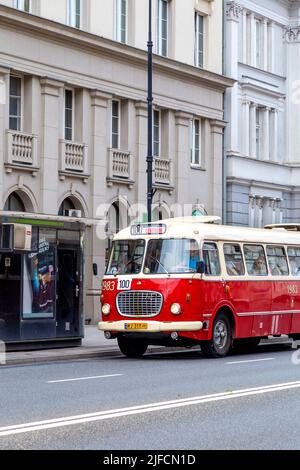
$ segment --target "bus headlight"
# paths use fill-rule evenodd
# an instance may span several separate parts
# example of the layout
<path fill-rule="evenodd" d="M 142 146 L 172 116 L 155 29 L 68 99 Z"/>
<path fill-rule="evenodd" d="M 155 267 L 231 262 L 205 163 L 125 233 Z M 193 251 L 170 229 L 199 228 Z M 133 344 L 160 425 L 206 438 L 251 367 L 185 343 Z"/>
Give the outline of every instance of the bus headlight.
<path fill-rule="evenodd" d="M 173 303 L 171 306 L 170 310 L 173 315 L 179 315 L 181 312 L 181 308 L 180 304 L 176 303 Z"/>
<path fill-rule="evenodd" d="M 104 304 L 102 307 L 102 314 L 106 316 L 110 314 L 111 308 L 112 307 L 108 304 Z"/>

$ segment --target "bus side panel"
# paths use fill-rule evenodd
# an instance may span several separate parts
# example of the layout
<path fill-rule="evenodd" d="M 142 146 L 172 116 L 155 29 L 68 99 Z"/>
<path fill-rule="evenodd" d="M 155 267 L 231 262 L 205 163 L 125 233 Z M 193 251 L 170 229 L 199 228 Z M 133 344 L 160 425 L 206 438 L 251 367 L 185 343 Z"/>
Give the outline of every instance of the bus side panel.
<path fill-rule="evenodd" d="M 235 331 L 234 338 L 249 338 L 252 334 L 252 329 L 253 317 L 245 316 L 250 310 L 250 305 L 248 292 L 249 288 L 247 281 L 234 280 L 227 282 L 227 298 L 231 303 L 236 314 Z"/>
<path fill-rule="evenodd" d="M 250 336 L 257 337 L 268 336 L 269 332 L 271 328 L 271 321 L 272 317 L 267 314 L 271 312 L 272 294 L 272 283 L 267 281 L 249 281 L 249 295 L 250 309 L 253 314 L 253 318 L 252 335 Z"/>
<path fill-rule="evenodd" d="M 269 334 L 272 335 L 285 334 L 289 334 L 291 330 L 292 316 L 292 305 L 293 303 L 291 297 L 288 292 L 290 281 L 272 281 L 272 312 L 270 329 Z M 282 314 L 282 312 L 287 312 L 291 311 L 290 315 L 286 313 Z M 278 313 L 276 316 L 276 311 Z"/>
<path fill-rule="evenodd" d="M 298 282 L 293 282 L 293 286 L 291 297 L 291 301 L 290 299 L 292 310 L 295 311 L 300 311 L 300 283 Z M 300 313 L 293 313 L 292 318 L 291 333 L 296 333 L 300 334 Z"/>

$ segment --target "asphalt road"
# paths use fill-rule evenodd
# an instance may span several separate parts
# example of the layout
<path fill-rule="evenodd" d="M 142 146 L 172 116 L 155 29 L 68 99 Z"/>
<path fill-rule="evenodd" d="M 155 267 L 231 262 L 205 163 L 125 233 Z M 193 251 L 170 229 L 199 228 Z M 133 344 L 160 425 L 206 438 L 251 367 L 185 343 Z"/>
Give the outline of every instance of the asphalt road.
<path fill-rule="evenodd" d="M 300 366 L 292 363 L 293 350 L 284 345 L 258 347 L 254 353 L 232 355 L 224 359 L 212 360 L 206 359 L 197 351 L 153 353 L 137 360 L 117 357 L 26 366 L 0 367 L 0 449 L 57 449 L 137 450 L 248 449 L 300 449 Z"/>

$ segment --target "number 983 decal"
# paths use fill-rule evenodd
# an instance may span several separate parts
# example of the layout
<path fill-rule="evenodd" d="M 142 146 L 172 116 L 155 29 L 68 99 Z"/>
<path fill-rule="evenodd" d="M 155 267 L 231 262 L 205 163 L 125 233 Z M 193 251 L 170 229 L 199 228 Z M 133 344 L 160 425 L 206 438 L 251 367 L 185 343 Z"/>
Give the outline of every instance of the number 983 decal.
<path fill-rule="evenodd" d="M 115 289 L 115 282 L 113 281 L 103 281 L 102 286 L 102 291 L 114 291 Z"/>

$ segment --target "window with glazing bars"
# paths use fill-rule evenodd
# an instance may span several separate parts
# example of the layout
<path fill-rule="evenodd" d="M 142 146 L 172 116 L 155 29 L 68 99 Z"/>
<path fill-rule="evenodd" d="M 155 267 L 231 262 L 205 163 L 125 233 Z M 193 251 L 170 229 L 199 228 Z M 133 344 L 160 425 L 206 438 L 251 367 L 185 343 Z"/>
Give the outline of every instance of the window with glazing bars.
<path fill-rule="evenodd" d="M 81 26 L 81 0 L 68 0 L 68 24 L 79 29 Z"/>
<path fill-rule="evenodd" d="M 158 0 L 158 54 L 163 56 L 167 56 L 168 50 L 168 1 L 166 0 Z"/>
<path fill-rule="evenodd" d="M 73 141 L 73 111 L 74 110 L 73 103 L 73 91 L 71 90 L 65 90 L 65 140 Z"/>
<path fill-rule="evenodd" d="M 201 166 L 201 120 L 197 119 L 195 119 L 191 121 L 191 164 L 194 166 Z"/>
<path fill-rule="evenodd" d="M 112 138 L 111 136 L 112 142 L 112 148 L 117 149 L 119 149 L 120 145 L 120 102 L 115 100 L 113 101 L 112 102 Z"/>
<path fill-rule="evenodd" d="M 31 7 L 31 3 L 30 0 L 16 0 L 15 3 L 15 7 L 20 10 L 22 10 L 26 12 L 30 12 Z"/>
<path fill-rule="evenodd" d="M 200 68 L 203 68 L 204 64 L 204 17 L 196 12 L 195 17 L 195 65 Z"/>
<path fill-rule="evenodd" d="M 115 21 L 116 35 L 116 40 L 122 43 L 127 43 L 127 34 L 128 12 L 128 0 L 115 0 L 115 14 L 116 16 Z"/>
<path fill-rule="evenodd" d="M 153 153 L 154 157 L 159 157 L 160 155 L 160 111 L 154 111 L 153 114 Z"/>
<path fill-rule="evenodd" d="M 11 130 L 21 131 L 21 119 L 22 87 L 22 78 L 14 76 L 10 76 L 10 80 L 9 103 L 9 126 Z"/>

